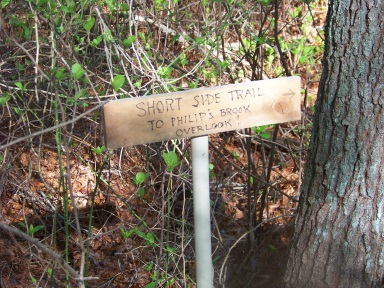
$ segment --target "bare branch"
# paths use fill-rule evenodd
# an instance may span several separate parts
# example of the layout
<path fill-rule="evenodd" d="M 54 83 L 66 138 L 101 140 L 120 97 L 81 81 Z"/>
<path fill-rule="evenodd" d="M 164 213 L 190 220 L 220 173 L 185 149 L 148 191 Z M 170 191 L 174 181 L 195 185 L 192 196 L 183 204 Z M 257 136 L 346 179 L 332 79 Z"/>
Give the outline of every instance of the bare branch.
<path fill-rule="evenodd" d="M 58 128 L 63 127 L 67 125 L 75 122 L 81 119 L 86 115 L 100 108 L 110 101 L 109 100 L 104 102 L 103 102 L 94 107 L 89 110 L 70 120 L 51 127 L 41 130 L 26 136 L 10 142 L 4 145 L 0 146 L 0 150 L 2 150 L 18 143 L 29 139 L 43 134 L 54 130 Z"/>
<path fill-rule="evenodd" d="M 34 245 L 42 251 L 47 254 L 51 257 L 58 263 L 62 266 L 63 269 L 67 271 L 72 278 L 80 280 L 80 276 L 77 271 L 74 270 L 69 264 L 65 262 L 61 255 L 48 248 L 37 239 L 32 237 L 16 228 L 7 224 L 0 222 L 0 229 L 1 229 L 10 233 L 14 234 L 16 236 L 24 239 L 30 243 Z"/>

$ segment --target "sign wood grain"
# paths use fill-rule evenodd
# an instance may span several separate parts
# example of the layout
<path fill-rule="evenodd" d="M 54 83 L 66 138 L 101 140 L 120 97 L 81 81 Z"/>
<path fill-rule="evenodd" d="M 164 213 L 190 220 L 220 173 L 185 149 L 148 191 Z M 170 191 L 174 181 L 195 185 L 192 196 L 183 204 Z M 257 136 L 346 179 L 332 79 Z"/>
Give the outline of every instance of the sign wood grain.
<path fill-rule="evenodd" d="M 110 102 L 103 106 L 105 137 L 105 141 L 108 148 L 114 148 L 147 143 L 198 136 L 251 127 L 300 120 L 300 76 L 273 79 L 197 89 L 179 92 L 116 100 Z"/>

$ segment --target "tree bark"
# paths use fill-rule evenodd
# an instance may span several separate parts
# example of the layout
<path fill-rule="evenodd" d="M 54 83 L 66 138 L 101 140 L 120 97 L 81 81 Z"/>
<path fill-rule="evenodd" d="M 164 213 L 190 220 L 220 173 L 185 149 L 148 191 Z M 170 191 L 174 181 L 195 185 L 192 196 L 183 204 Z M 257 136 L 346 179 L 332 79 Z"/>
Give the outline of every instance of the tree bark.
<path fill-rule="evenodd" d="M 326 32 L 326 43 L 323 64 L 323 72 L 319 88 L 309 154 L 306 165 L 297 219 L 285 277 L 286 287 L 383 287 L 384 257 L 384 109 L 384 3 L 379 0 L 346 0 L 344 1 L 329 1 Z"/>

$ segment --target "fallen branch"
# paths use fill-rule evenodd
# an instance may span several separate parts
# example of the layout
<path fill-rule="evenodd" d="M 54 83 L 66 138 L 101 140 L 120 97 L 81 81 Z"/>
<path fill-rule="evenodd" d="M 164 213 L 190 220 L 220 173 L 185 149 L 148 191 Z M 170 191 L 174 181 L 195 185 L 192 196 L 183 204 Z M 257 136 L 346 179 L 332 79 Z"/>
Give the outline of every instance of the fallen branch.
<path fill-rule="evenodd" d="M 18 237 L 22 238 L 28 242 L 34 245 L 43 252 L 47 254 L 52 258 L 66 271 L 68 272 L 71 277 L 79 282 L 79 287 L 83 287 L 83 281 L 88 280 L 99 279 L 96 277 L 91 277 L 81 278 L 78 272 L 73 269 L 69 264 L 65 262 L 61 255 L 53 251 L 43 244 L 37 239 L 32 237 L 16 228 L 7 224 L 0 222 L 0 229 L 1 229 Z"/>

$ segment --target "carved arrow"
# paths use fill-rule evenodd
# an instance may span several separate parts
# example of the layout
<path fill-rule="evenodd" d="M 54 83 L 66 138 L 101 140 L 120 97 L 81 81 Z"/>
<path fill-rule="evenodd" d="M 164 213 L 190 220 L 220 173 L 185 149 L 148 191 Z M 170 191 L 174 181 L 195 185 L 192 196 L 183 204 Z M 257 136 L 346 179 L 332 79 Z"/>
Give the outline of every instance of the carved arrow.
<path fill-rule="evenodd" d="M 283 96 L 290 96 L 290 101 L 292 98 L 295 94 L 295 92 L 290 89 L 289 88 L 290 93 L 284 93 Z"/>

